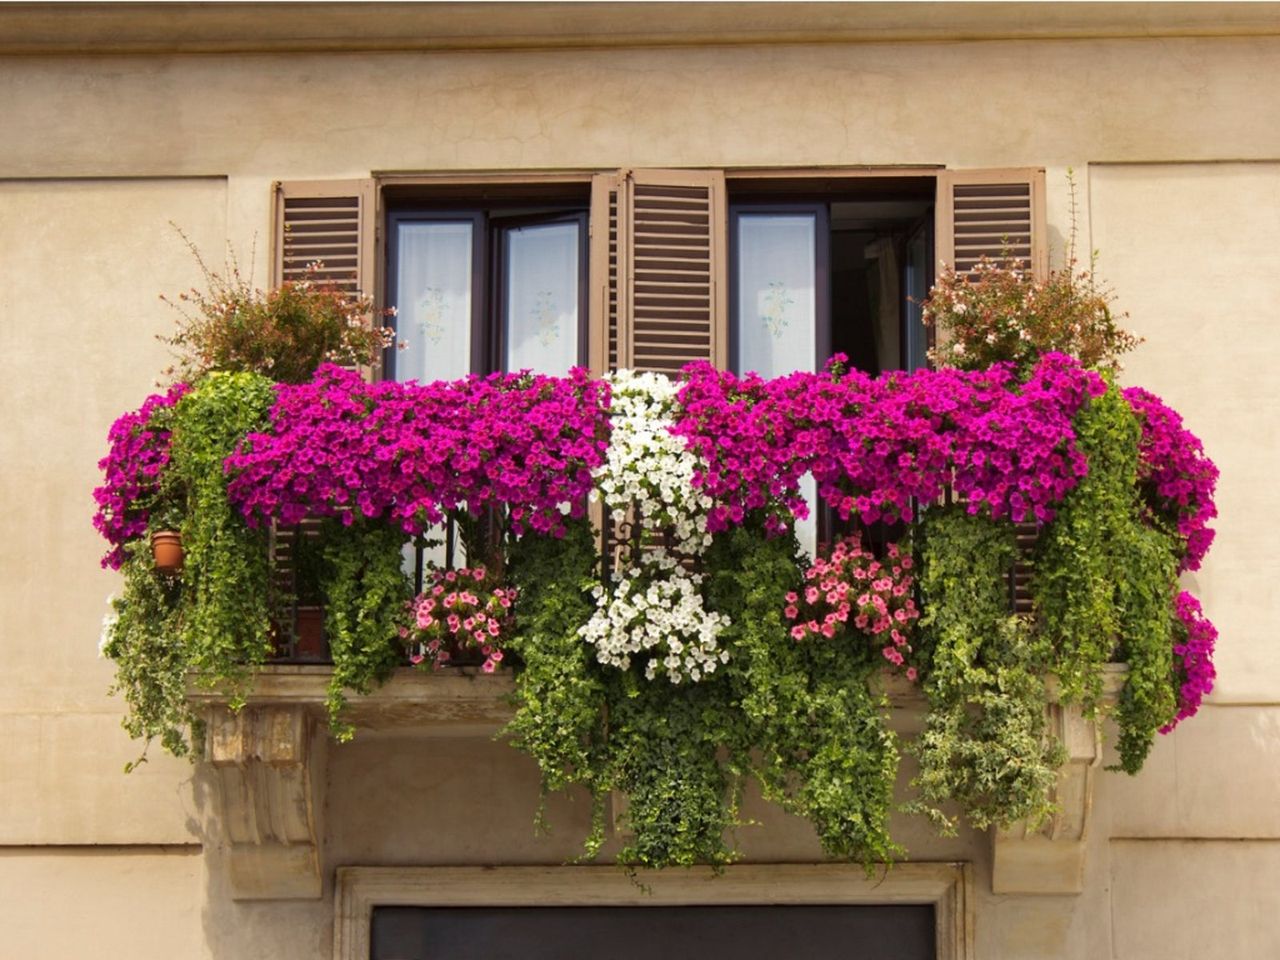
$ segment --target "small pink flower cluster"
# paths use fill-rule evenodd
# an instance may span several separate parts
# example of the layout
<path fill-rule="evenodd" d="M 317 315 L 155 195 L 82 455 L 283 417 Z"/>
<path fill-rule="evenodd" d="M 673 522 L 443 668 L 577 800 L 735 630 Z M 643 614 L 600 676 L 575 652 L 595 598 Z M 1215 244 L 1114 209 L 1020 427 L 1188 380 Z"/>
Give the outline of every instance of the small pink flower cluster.
<path fill-rule="evenodd" d="M 1143 423 L 1140 447 L 1139 482 L 1147 494 L 1148 508 L 1176 529 L 1186 542 L 1185 551 L 1178 571 L 1197 570 L 1213 541 L 1215 532 L 1208 524 L 1217 514 L 1214 496 L 1219 472 L 1212 460 L 1208 458 L 1198 437 L 1184 427 L 1181 417 L 1151 392 L 1135 387 L 1124 390 L 1124 395 Z"/>
<path fill-rule="evenodd" d="M 178 383 L 164 393 L 149 396 L 138 410 L 122 415 L 112 425 L 108 433 L 109 453 L 97 464 L 104 474 L 104 483 L 92 492 L 98 509 L 93 519 L 94 526 L 113 548 L 100 560 L 103 567 L 119 569 L 125 559 L 123 545 L 144 534 L 148 523 L 151 503 L 159 488 L 159 478 L 170 458 L 171 431 L 154 427 L 151 422 L 155 412 L 172 408 L 189 389 L 186 383 Z"/>
<path fill-rule="evenodd" d="M 508 506 L 513 530 L 563 535 L 565 515 L 583 517 L 592 483 L 591 471 L 602 463 L 607 440 L 608 385 L 577 368 L 565 377 L 518 374 L 475 375 L 455 382 L 365 382 L 357 372 L 325 364 L 309 383 L 279 386 L 270 433 L 251 433 L 224 465 L 233 478 L 227 491 L 251 524 L 275 518 L 289 525 L 309 516 L 335 516 L 348 526 L 357 516 L 388 519 L 412 535 L 442 521 L 446 512 L 465 509 L 478 516 L 490 505 Z"/>
<path fill-rule="evenodd" d="M 901 669 L 912 650 L 910 639 L 919 613 L 911 593 L 913 559 L 896 544 L 888 544 L 883 563 L 854 536 L 837 543 L 829 558 L 818 558 L 806 572 L 804 591 L 787 593 L 784 617 L 793 624 L 789 634 L 798 642 L 819 636 L 832 639 L 853 630 L 865 635 L 890 663 Z M 917 679 L 916 666 L 907 666 L 904 673 L 912 682 Z"/>
<path fill-rule="evenodd" d="M 679 396 L 683 413 L 674 429 L 707 464 L 693 480 L 717 501 L 707 520 L 711 533 L 740 522 L 748 511 L 764 509 L 769 530 L 777 532 L 808 510 L 799 492 L 799 477 L 812 472 L 821 496 L 845 519 L 855 512 L 865 521 L 912 519 L 913 503 L 937 500 L 948 487 L 969 503 L 969 512 L 1047 523 L 1054 505 L 1088 472 L 1086 458 L 1076 447 L 1072 419 L 1088 397 L 1106 392 L 1103 379 L 1063 354 L 1045 354 L 1023 384 L 1015 378 L 1012 365 L 1002 364 L 980 371 L 922 370 L 909 374 L 895 372 L 873 379 L 858 371 L 793 374 L 767 381 L 753 374 L 740 378 L 702 363 L 691 365 Z"/>
<path fill-rule="evenodd" d="M 406 628 L 402 637 L 414 648 L 409 660 L 416 665 L 430 659 L 435 669 L 444 666 L 458 653 L 469 648 L 479 651 L 485 658 L 481 670 L 492 674 L 504 657 L 500 642 L 510 631 L 512 619 L 511 609 L 516 596 L 515 588 L 490 587 L 485 584 L 488 574 L 484 567 L 433 572 L 431 586 L 412 602 L 413 629 Z"/>
<path fill-rule="evenodd" d="M 1169 733 L 1180 721 L 1195 715 L 1205 696 L 1212 692 L 1216 673 L 1212 660 L 1218 633 L 1212 623 L 1205 617 L 1198 601 L 1189 593 L 1184 591 L 1175 599 L 1175 612 L 1180 622 L 1178 630 L 1180 642 L 1174 642 L 1175 667 L 1180 680 L 1177 715 L 1172 722 L 1161 728 L 1161 733 Z"/>

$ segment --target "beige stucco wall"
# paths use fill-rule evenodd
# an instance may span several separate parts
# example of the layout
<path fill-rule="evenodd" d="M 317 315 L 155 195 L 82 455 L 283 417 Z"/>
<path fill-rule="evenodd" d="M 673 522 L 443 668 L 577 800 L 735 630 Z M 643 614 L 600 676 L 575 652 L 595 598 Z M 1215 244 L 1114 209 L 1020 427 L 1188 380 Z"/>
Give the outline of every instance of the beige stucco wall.
<path fill-rule="evenodd" d="M 1048 166 L 1050 227 L 1059 241 L 1067 229 L 1065 168 L 1074 167 L 1084 200 L 1082 225 L 1135 328 L 1149 339 L 1126 373 L 1175 404 L 1221 466 L 1219 541 L 1203 571 L 1188 579 L 1221 629 L 1218 693 L 1200 716 L 1160 744 L 1138 779 L 1107 775 L 1099 784 L 1085 895 L 1042 899 L 991 896 L 988 844 L 969 833 L 943 842 L 902 821 L 914 856 L 974 862 L 978 957 L 1270 957 L 1280 952 L 1280 922 L 1264 908 L 1280 878 L 1280 655 L 1273 640 L 1280 618 L 1274 591 L 1278 389 L 1269 369 L 1280 353 L 1280 38 L 1215 38 L 373 54 L 0 58 L 0 378 L 5 425 L 0 434 L 0 621 L 7 663 L 0 684 L 0 924 L 18 944 L 13 956 L 127 955 L 306 958 L 327 955 L 332 902 L 234 905 L 227 893 L 207 781 L 187 764 L 158 755 L 128 778 L 119 771 L 137 752 L 117 726 L 122 704 L 105 696 L 112 670 L 95 653 L 104 601 L 118 578 L 100 570 L 89 496 L 108 423 L 145 396 L 165 357 L 154 337 L 172 322 L 157 293 L 177 293 L 200 278 L 172 220 L 215 262 L 228 242 L 265 278 L 270 180 L 367 176 L 371 171 L 919 163 L 959 166 Z M 325 876 L 340 864 L 555 863 L 575 854 L 584 804 L 553 798 L 551 837 L 533 835 L 537 788 L 527 759 L 486 741 L 368 737 L 329 753 Z M 769 861 L 814 859 L 816 850 L 803 825 L 773 815 L 743 837 L 749 855 Z M 1188 909 L 1203 893 L 1215 908 Z M 67 924 L 66 903 L 83 911 Z"/>

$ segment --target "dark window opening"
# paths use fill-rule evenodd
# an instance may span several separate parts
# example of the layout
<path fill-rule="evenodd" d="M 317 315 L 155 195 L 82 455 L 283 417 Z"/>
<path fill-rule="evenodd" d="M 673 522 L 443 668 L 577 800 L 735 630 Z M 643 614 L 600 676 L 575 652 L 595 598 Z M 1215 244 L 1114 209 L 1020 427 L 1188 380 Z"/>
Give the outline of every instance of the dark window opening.
<path fill-rule="evenodd" d="M 777 181 L 735 181 L 732 186 L 729 236 L 731 364 L 739 373 L 753 369 L 769 377 L 807 366 L 796 361 L 811 355 L 816 370 L 834 353 L 846 353 L 852 366 L 874 375 L 893 369 L 916 369 L 926 364 L 927 336 L 921 322 L 920 306 L 933 280 L 934 177 L 787 184 Z"/>

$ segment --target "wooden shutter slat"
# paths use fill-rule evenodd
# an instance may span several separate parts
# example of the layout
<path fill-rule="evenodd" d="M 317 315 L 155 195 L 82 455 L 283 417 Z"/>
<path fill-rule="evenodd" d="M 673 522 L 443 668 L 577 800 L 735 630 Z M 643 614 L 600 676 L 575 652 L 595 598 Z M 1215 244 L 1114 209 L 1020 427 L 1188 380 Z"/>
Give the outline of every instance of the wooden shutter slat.
<path fill-rule="evenodd" d="M 955 255 L 959 257 L 966 256 L 968 252 L 992 249 L 1020 249 L 1029 254 L 1031 248 L 1030 239 L 1025 237 L 999 236 L 992 237 L 965 243 L 956 243 L 955 248 Z"/>
<path fill-rule="evenodd" d="M 352 261 L 353 265 L 358 262 L 358 253 L 356 249 L 344 246 L 320 245 L 314 246 L 300 244 L 294 247 L 294 252 L 306 258 L 323 260 L 327 265 L 333 263 L 337 259 L 344 259 Z"/>
<path fill-rule="evenodd" d="M 954 222 L 956 232 L 1008 229 L 1009 224 L 1026 225 L 1026 219 L 1020 215 L 1007 217 L 1003 219 L 969 219 L 961 215 L 957 215 Z"/>
<path fill-rule="evenodd" d="M 359 220 L 359 207 L 339 208 L 304 208 L 291 201 L 289 205 L 291 223 L 321 223 L 348 224 Z"/>
<path fill-rule="evenodd" d="M 634 295 L 636 302 L 670 301 L 674 305 L 683 305 L 695 302 L 709 304 L 713 299 L 710 291 L 694 285 L 676 285 L 643 283 L 637 282 Z"/>
<path fill-rule="evenodd" d="M 633 241 L 644 241 L 648 243 L 660 242 L 672 246 L 686 246 L 691 248 L 700 249 L 704 243 L 707 231 L 705 226 L 688 225 L 687 229 L 671 224 L 657 224 L 645 223 L 645 229 L 638 229 L 633 236 Z"/>
<path fill-rule="evenodd" d="M 695 190 L 685 194 L 656 191 L 649 188 L 642 187 L 637 192 L 635 204 L 637 208 L 648 207 L 671 208 L 685 207 L 690 208 L 709 208 L 709 203 L 705 194 Z"/>
<path fill-rule="evenodd" d="M 701 304 L 674 304 L 661 301 L 648 301 L 636 304 L 636 315 L 655 320 L 661 320 L 666 317 L 670 317 L 674 319 L 687 318 L 710 317 L 710 303 Z"/>
<path fill-rule="evenodd" d="M 651 266 L 651 264 L 661 264 L 667 261 L 644 260 L 643 271 L 647 277 L 655 282 L 684 283 L 696 280 L 702 275 L 702 271 L 683 269 L 689 265 L 686 261 L 679 261 L 680 267 Z M 641 269 L 638 263 L 637 269 Z"/>
<path fill-rule="evenodd" d="M 1014 181 L 986 181 L 970 180 L 960 184 L 964 196 L 975 197 L 1029 196 L 1031 190 L 1028 181 L 1024 182 Z M 973 172 L 982 173 L 982 171 L 958 171 L 962 173 Z"/>
<path fill-rule="evenodd" d="M 704 175 L 708 174 L 724 176 L 717 171 L 697 170 L 669 170 L 644 169 L 630 172 L 634 186 L 633 196 L 641 198 L 659 198 L 692 199 L 704 203 L 708 202 Z M 668 176 L 689 181 L 689 185 L 681 186 L 657 183 L 651 178 Z"/>
<path fill-rule="evenodd" d="M 666 329 L 677 330 L 688 328 L 696 328 L 707 331 L 710 320 L 707 316 L 700 317 L 692 316 L 670 316 L 658 323 L 649 324 L 656 330 Z"/>

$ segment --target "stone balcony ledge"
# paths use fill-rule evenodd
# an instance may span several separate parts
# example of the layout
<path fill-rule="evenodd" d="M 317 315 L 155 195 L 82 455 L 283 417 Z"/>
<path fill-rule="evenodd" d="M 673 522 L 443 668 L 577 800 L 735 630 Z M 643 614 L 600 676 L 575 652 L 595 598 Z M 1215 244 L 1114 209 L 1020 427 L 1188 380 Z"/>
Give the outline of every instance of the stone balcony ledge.
<path fill-rule="evenodd" d="M 230 710 L 226 691 L 190 686 L 188 697 L 206 723 L 205 760 L 215 770 L 220 788 L 220 818 L 230 849 L 230 882 L 235 900 L 318 899 L 322 891 L 319 811 L 323 810 L 324 762 L 329 743 L 324 705 L 332 669 L 326 666 L 272 664 L 259 669 L 241 710 Z M 1056 814 L 1035 829 L 1025 823 L 992 832 L 993 858 L 992 890 L 999 894 L 1071 894 L 1081 892 L 1094 778 L 1102 756 L 1100 721 L 1083 715 L 1080 706 L 1059 704 L 1056 681 L 1049 677 L 1049 725 L 1068 753 L 1055 789 Z M 497 733 L 512 716 L 513 678 L 508 674 L 485 675 L 470 667 L 430 672 L 405 667 L 367 695 L 350 694 L 345 717 L 364 735 L 482 736 Z M 887 697 L 896 727 L 913 727 L 924 712 L 925 700 L 921 690 L 897 674 L 884 673 L 876 681 Z M 1125 680 L 1126 667 L 1113 664 L 1104 677 L 1104 702 L 1114 702 Z"/>
<path fill-rule="evenodd" d="M 402 666 L 383 684 L 365 695 L 349 693 L 345 716 L 363 733 L 418 731 L 435 735 L 466 735 L 496 732 L 514 715 L 510 700 L 515 687 L 510 673 L 485 674 L 472 667 L 451 668 L 434 672 Z M 291 707 L 322 717 L 332 667 L 314 664 L 270 664 L 259 669 L 246 699 L 246 707 Z M 876 679 L 877 687 L 887 695 L 891 709 L 909 711 L 925 707 L 923 691 L 899 674 L 884 672 Z M 227 691 L 198 687 L 190 685 L 187 698 L 202 712 L 227 705 Z M 1104 702 L 1115 702 L 1128 670 L 1122 663 L 1108 666 L 1104 679 Z M 1050 702 L 1058 702 L 1058 685 L 1054 677 L 1046 679 Z"/>

